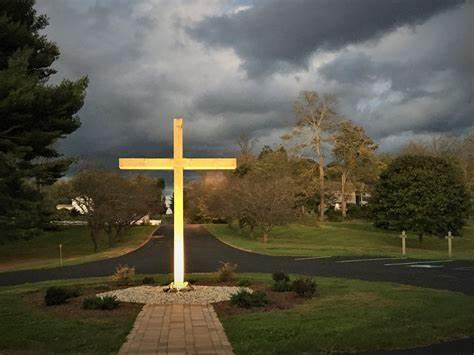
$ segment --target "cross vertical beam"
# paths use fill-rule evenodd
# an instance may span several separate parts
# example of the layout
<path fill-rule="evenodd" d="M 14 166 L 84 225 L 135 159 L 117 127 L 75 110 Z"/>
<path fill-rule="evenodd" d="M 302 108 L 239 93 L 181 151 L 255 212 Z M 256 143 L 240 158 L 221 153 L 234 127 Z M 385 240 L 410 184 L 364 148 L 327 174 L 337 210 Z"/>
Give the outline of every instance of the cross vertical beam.
<path fill-rule="evenodd" d="M 174 211 L 173 209 L 174 224 L 174 282 L 173 286 L 178 289 L 186 287 L 184 280 L 184 219 L 183 204 L 184 168 L 177 163 L 174 169 L 173 189 L 174 197 Z M 183 159 L 183 120 L 180 118 L 175 118 L 173 125 L 173 153 L 175 162 Z"/>

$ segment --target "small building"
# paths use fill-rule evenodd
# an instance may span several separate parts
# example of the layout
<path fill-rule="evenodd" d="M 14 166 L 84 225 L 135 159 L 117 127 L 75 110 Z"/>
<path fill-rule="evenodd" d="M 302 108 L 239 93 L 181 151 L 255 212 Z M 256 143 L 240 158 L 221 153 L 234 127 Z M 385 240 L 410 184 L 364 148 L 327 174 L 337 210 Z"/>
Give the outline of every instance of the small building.
<path fill-rule="evenodd" d="M 368 204 L 368 201 L 370 197 L 370 193 L 361 193 L 357 191 L 353 191 L 345 194 L 346 200 L 346 204 L 349 205 L 364 206 Z M 342 194 L 338 191 L 339 192 L 334 192 L 334 196 L 335 200 L 334 207 L 335 210 L 340 210 L 342 207 Z"/>
<path fill-rule="evenodd" d="M 145 225 L 158 226 L 161 224 L 161 220 L 155 219 L 151 219 L 149 214 L 147 214 L 136 221 L 131 223 L 134 225 Z"/>
<path fill-rule="evenodd" d="M 71 211 L 73 210 L 81 214 L 86 214 L 88 210 L 82 198 L 74 198 L 76 199 L 72 199 L 70 204 L 60 204 L 56 205 L 56 209 L 59 210 L 66 210 Z"/>

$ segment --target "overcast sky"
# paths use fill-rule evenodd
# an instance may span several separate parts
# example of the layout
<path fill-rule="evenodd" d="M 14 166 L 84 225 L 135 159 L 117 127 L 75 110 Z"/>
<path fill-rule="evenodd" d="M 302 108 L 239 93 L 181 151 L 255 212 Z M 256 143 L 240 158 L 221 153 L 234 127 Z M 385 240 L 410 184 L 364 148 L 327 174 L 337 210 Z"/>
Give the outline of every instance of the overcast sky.
<path fill-rule="evenodd" d="M 82 157 L 83 164 L 114 165 L 118 156 L 167 156 L 171 154 L 173 116 L 185 118 L 185 153 L 189 156 L 226 156 L 236 151 L 236 140 L 242 133 L 259 139 L 259 144 L 277 144 L 281 135 L 295 122 L 291 104 L 301 90 L 316 90 L 323 93 L 333 93 L 340 99 L 339 112 L 363 126 L 384 150 L 394 150 L 408 140 L 425 138 L 438 133 L 461 134 L 473 129 L 474 114 L 473 91 L 474 54 L 473 1 L 427 0 L 260 0 L 250 1 L 218 0 L 202 1 L 114 0 L 107 1 L 37 0 L 37 10 L 49 16 L 51 22 L 45 33 L 60 46 L 61 56 L 55 65 L 58 80 L 64 77 L 74 79 L 87 75 L 90 81 L 85 104 L 80 113 L 82 127 L 62 143 L 66 153 Z"/>

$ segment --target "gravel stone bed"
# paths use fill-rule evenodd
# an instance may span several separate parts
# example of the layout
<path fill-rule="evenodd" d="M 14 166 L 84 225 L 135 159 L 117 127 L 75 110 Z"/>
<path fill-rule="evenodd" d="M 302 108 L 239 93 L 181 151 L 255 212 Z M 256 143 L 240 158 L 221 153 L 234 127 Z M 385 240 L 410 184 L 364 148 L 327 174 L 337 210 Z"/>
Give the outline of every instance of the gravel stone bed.
<path fill-rule="evenodd" d="M 252 292 L 250 288 L 230 286 L 193 286 L 193 290 L 181 292 L 163 292 L 168 287 L 158 286 L 138 286 L 124 289 L 109 291 L 97 294 L 98 297 L 111 296 L 116 296 L 119 301 L 124 302 L 147 304 L 204 304 L 213 303 L 230 300 L 231 296 L 242 289 Z"/>

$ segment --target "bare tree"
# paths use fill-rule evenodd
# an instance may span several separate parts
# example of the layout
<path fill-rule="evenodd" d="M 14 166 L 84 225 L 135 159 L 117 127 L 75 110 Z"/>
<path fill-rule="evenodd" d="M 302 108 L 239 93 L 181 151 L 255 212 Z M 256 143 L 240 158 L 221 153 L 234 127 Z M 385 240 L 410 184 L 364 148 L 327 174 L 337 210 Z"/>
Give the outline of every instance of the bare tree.
<path fill-rule="evenodd" d="M 342 216 L 346 217 L 347 208 L 346 205 L 346 187 L 348 182 L 357 178 L 357 172 L 362 171 L 366 169 L 370 169 L 369 165 L 375 163 L 375 152 L 377 146 L 366 134 L 363 128 L 355 125 L 350 121 L 343 121 L 339 123 L 337 132 L 334 136 L 334 143 L 333 152 L 336 164 L 340 172 L 341 184 L 341 194 Z"/>
<path fill-rule="evenodd" d="M 401 148 L 400 153 L 402 155 L 414 155 L 431 156 L 447 158 L 449 159 L 457 157 L 462 148 L 463 142 L 462 138 L 454 136 L 449 136 L 440 134 L 424 140 L 410 141 Z"/>
<path fill-rule="evenodd" d="M 313 211 L 317 211 L 319 204 L 317 200 L 319 199 L 319 180 L 318 176 L 319 166 L 314 160 L 302 158 L 294 158 L 292 172 L 293 170 L 293 177 L 298 190 L 296 196 L 296 204 L 300 209 L 301 214 L 304 215 Z M 326 184 L 325 182 L 325 187 L 327 188 Z"/>
<path fill-rule="evenodd" d="M 186 210 L 185 218 L 192 223 L 210 223 L 218 221 L 225 220 L 227 215 L 226 211 L 228 208 L 227 193 L 230 174 L 226 172 L 218 171 L 209 171 L 201 174 L 199 178 L 186 184 L 184 193 Z"/>
<path fill-rule="evenodd" d="M 251 169 L 243 176 L 236 175 L 232 177 L 223 195 L 225 199 L 221 204 L 229 219 L 238 220 L 241 228 L 249 227 L 251 235 L 256 227 L 262 228 L 262 242 L 267 242 L 269 234 L 274 226 L 286 224 L 294 220 L 298 211 L 296 207 L 296 198 L 298 187 L 293 175 L 292 162 L 283 146 L 275 150 L 265 147 L 259 155 Z"/>
<path fill-rule="evenodd" d="M 265 147 L 257 158 L 252 155 L 252 163 L 245 172 L 227 173 L 208 173 L 201 175 L 201 178 L 188 184 L 185 195 L 186 199 L 187 217 L 198 222 L 226 221 L 230 224 L 237 222 L 241 229 L 248 229 L 252 237 L 256 230 L 263 231 L 262 240 L 266 243 L 270 231 L 276 225 L 285 224 L 294 220 L 297 213 L 296 202 L 296 197 L 299 186 L 294 177 L 295 172 L 293 168 L 292 161 L 283 147 L 274 150 L 269 147 Z"/>
<path fill-rule="evenodd" d="M 75 176 L 68 182 L 63 184 L 62 188 L 64 195 L 71 199 L 87 220 L 91 239 L 94 246 L 94 251 L 97 251 L 99 234 L 103 230 L 107 233 L 109 246 L 113 246 L 124 230 L 143 216 L 161 208 L 161 190 L 159 181 L 143 176 L 138 176 L 127 178 L 120 174 L 114 172 L 102 170 L 85 170 Z"/>
<path fill-rule="evenodd" d="M 107 189 L 108 193 L 107 208 L 105 212 L 106 220 L 104 224 L 104 229 L 107 233 L 109 246 L 113 246 L 123 233 L 128 228 L 146 215 L 161 212 L 161 192 L 160 183 L 158 180 L 142 175 L 138 175 L 127 178 L 120 174 L 112 173 L 107 181 Z"/>
<path fill-rule="evenodd" d="M 319 192 L 320 198 L 319 211 L 320 219 L 323 220 L 325 211 L 325 163 L 324 144 L 331 142 L 331 135 L 339 119 L 336 113 L 336 105 L 337 101 L 335 97 L 331 95 L 320 95 L 314 91 L 304 91 L 294 105 L 294 109 L 297 120 L 296 125 L 290 134 L 281 137 L 286 140 L 295 138 L 299 140 L 298 148 L 302 150 L 309 147 L 315 155 L 318 163 L 319 177 Z"/>
<path fill-rule="evenodd" d="M 295 204 L 295 196 L 294 181 L 288 176 L 273 174 L 266 174 L 260 171 L 252 171 L 244 177 L 236 180 L 233 186 L 233 191 L 231 203 L 236 207 L 239 217 L 251 221 L 254 225 L 262 228 L 263 232 L 262 238 L 263 242 L 267 242 L 269 233 L 274 226 L 286 224 L 294 219 L 296 213 Z"/>
<path fill-rule="evenodd" d="M 238 165 L 236 173 L 241 176 L 245 175 L 251 168 L 255 162 L 256 158 L 253 151 L 254 151 L 255 145 L 257 141 L 245 135 L 241 135 L 238 140 L 237 143 L 239 147 L 239 153 L 237 159 Z"/>
<path fill-rule="evenodd" d="M 105 222 L 105 202 L 108 198 L 106 190 L 104 188 L 103 172 L 96 170 L 86 170 L 88 171 L 83 171 L 70 180 L 69 196 L 75 205 L 87 219 L 91 240 L 93 244 L 95 253 L 98 249 L 98 242 L 99 234 Z"/>

